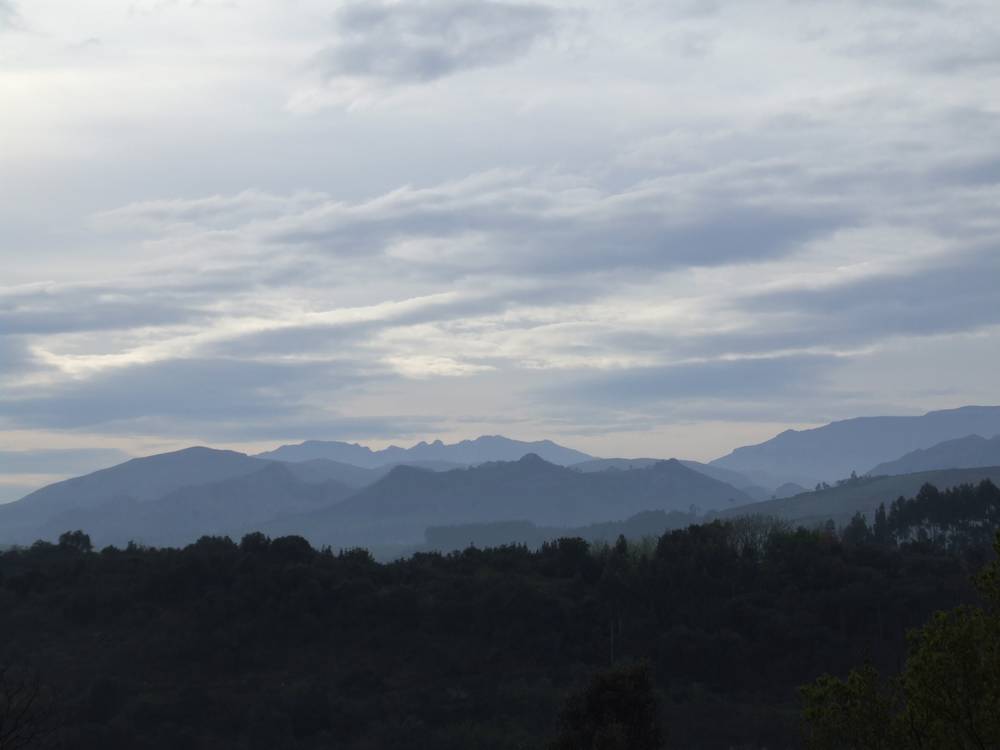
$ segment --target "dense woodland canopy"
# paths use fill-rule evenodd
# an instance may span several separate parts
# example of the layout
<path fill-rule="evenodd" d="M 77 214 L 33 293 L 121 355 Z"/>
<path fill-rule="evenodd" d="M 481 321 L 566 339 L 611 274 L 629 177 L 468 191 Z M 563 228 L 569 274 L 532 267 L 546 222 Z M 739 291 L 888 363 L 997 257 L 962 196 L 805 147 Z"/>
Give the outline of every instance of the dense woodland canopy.
<path fill-rule="evenodd" d="M 1000 507 L 1000 490 L 987 482 L 896 502 L 871 525 L 859 518 L 840 534 L 830 528 L 792 529 L 771 519 L 750 517 L 674 530 L 653 541 L 594 546 L 574 537 L 555 540 L 534 551 L 520 545 L 419 555 L 382 565 L 363 550 L 316 550 L 300 537 L 205 538 L 183 549 L 92 549 L 84 532 L 0 554 L 0 661 L 36 678 L 50 745 L 72 748 L 466 748 L 625 747 L 630 741 L 681 748 L 783 748 L 803 745 L 800 688 L 827 673 L 842 677 L 863 663 L 889 677 L 899 672 L 907 652 L 906 632 L 927 622 L 934 612 L 979 601 L 970 577 L 993 559 L 985 527 Z M 567 735 L 567 727 L 589 731 L 585 738 Z M 631 719 L 619 707 L 642 706 Z"/>

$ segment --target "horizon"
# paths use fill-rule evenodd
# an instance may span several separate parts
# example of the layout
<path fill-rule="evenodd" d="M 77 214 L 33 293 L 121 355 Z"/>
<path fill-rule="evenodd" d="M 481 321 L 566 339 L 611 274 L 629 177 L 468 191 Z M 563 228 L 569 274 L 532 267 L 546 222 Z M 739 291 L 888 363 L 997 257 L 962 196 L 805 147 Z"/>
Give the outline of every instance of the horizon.
<path fill-rule="evenodd" d="M 110 451 L 102 458 L 84 458 L 75 471 L 62 474 L 33 475 L 15 472 L 5 474 L 0 471 L 0 505 L 16 501 L 36 490 L 50 484 L 115 466 L 130 460 L 195 448 L 237 452 L 252 457 L 284 447 L 315 443 L 339 443 L 363 447 L 376 452 L 395 447 L 406 450 L 421 445 L 440 443 L 450 446 L 465 442 L 473 442 L 482 438 L 496 437 L 527 443 L 550 441 L 562 447 L 586 453 L 595 459 L 643 459 L 695 461 L 705 463 L 727 456 L 739 448 L 764 442 L 787 432 L 800 432 L 818 428 L 830 423 L 822 423 L 781 429 L 757 441 L 736 444 L 722 453 L 700 456 L 681 454 L 629 454 L 620 452 L 607 454 L 593 453 L 580 446 L 544 437 L 528 438 L 499 433 L 486 433 L 473 436 L 444 439 L 431 437 L 410 441 L 369 441 L 345 439 L 329 440 L 314 438 L 306 440 L 237 446 L 228 444 L 192 443 L 181 443 L 146 453 L 130 455 L 120 451 L 116 456 Z M 886 417 L 917 417 L 940 411 L 955 411 L 963 409 L 996 408 L 993 404 L 964 404 L 957 406 L 911 414 L 874 414 L 851 417 L 847 420 Z M 17 451 L 0 451 L 0 457 L 13 458 Z M 22 455 L 34 457 L 35 452 L 23 451 Z M 24 482 L 25 476 L 31 480 L 30 485 Z M 981 435 L 989 439 L 993 435 Z"/>

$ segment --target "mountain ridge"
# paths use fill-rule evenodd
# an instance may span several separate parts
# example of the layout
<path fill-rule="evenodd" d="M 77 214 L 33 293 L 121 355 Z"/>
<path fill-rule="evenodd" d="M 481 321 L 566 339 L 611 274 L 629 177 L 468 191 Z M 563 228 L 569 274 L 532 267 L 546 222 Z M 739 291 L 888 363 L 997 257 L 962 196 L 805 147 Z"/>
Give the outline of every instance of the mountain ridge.
<path fill-rule="evenodd" d="M 971 468 L 1000 465 L 1000 434 L 989 439 L 978 435 L 972 435 L 942 442 L 928 448 L 910 452 L 893 461 L 881 463 L 870 470 L 872 475 L 899 475 L 940 469 L 963 468 Z"/>
<path fill-rule="evenodd" d="M 441 461 L 469 465 L 501 460 L 516 460 L 529 453 L 534 453 L 557 465 L 568 465 L 594 459 L 590 455 L 558 444 L 548 439 L 528 442 L 516 440 L 499 435 L 488 435 L 447 444 L 440 440 L 418 442 L 409 448 L 392 445 L 379 451 L 356 443 L 315 440 L 281 446 L 273 450 L 257 454 L 256 458 L 294 462 L 322 458 L 348 463 L 365 468 L 374 468 L 392 463 L 405 463 L 413 461 Z"/>
<path fill-rule="evenodd" d="M 931 411 L 919 416 L 887 416 L 861 417 L 837 421 L 810 430 L 786 430 L 764 442 L 738 448 L 726 455 L 711 461 L 710 465 L 737 471 L 759 482 L 780 480 L 778 484 L 791 482 L 810 487 L 822 481 L 832 482 L 850 475 L 852 471 L 863 472 L 867 467 L 894 460 L 911 451 L 930 447 L 941 442 L 974 434 L 1000 434 L 1000 406 L 965 406 L 954 409 Z"/>
<path fill-rule="evenodd" d="M 693 504 L 705 510 L 752 503 L 752 498 L 734 487 L 700 474 L 672 458 L 641 469 L 585 473 L 547 462 L 533 453 L 515 462 L 492 462 L 464 469 L 434 473 L 414 467 L 398 466 L 378 481 L 335 506 L 296 518 L 287 518 L 266 527 L 264 531 L 274 534 L 292 533 L 296 529 L 307 529 L 302 534 L 320 544 L 363 543 L 376 537 L 380 543 L 420 543 L 425 529 L 433 525 L 516 520 L 556 526 L 576 526 L 622 518 L 647 510 L 688 511 Z"/>

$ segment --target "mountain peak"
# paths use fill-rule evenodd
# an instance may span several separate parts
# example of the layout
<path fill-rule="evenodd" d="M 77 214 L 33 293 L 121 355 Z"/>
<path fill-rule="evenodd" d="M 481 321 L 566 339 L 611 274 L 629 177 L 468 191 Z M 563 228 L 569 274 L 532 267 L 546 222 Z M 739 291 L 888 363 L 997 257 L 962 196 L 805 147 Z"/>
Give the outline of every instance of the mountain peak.
<path fill-rule="evenodd" d="M 534 453 L 548 463 L 565 466 L 592 459 L 589 455 L 557 444 L 549 440 L 525 442 L 498 435 L 488 435 L 449 444 L 437 438 L 433 442 L 421 441 L 406 449 L 394 446 L 381 450 L 375 450 L 362 446 L 340 442 L 325 442 L 313 441 L 296 445 L 285 445 L 273 451 L 262 453 L 258 457 L 281 461 L 298 462 L 322 458 L 369 468 L 375 468 L 395 463 L 440 462 L 468 466 L 497 461 L 517 461 L 527 453 Z"/>

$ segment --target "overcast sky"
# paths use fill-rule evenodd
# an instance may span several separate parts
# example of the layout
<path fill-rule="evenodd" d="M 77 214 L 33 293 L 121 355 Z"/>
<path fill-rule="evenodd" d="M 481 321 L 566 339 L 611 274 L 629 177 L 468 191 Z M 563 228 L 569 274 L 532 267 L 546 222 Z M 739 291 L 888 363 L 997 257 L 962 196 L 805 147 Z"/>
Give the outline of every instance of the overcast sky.
<path fill-rule="evenodd" d="M 713 457 L 786 428 L 869 414 L 910 414 L 971 403 L 996 403 L 1000 352 L 1000 15 L 996 0 L 632 0 L 561 2 L 442 0 L 346 3 L 288 0 L 0 0 L 0 476 L 0 500 L 50 478 L 141 454 L 197 443 L 251 450 L 309 438 L 348 439 L 375 445 L 499 433 L 523 439 L 549 438 L 600 455 Z"/>

